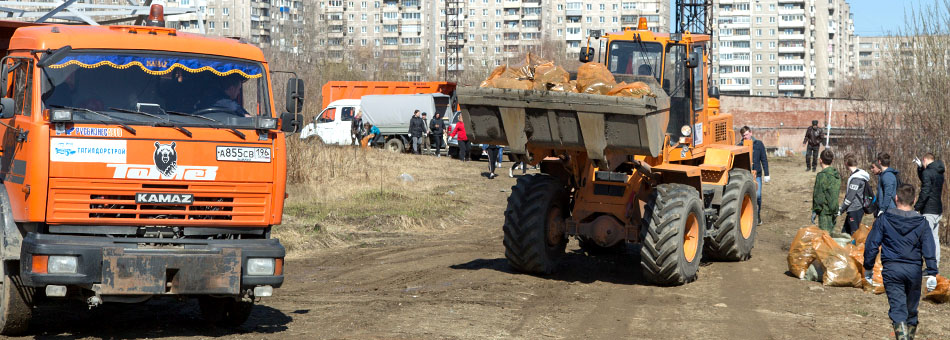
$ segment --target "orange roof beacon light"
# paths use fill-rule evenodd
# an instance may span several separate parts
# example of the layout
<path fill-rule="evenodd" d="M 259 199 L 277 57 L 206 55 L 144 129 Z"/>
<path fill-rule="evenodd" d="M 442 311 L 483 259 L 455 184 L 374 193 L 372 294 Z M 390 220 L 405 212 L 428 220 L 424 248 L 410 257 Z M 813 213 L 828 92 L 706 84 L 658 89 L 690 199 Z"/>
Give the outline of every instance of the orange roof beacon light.
<path fill-rule="evenodd" d="M 646 30 L 648 29 L 647 25 L 647 21 L 645 17 L 640 17 L 638 21 L 638 30 Z"/>
<path fill-rule="evenodd" d="M 164 0 L 154 0 L 151 5 L 148 17 L 147 16 L 146 26 L 163 27 L 165 26 L 165 22 L 164 18 L 163 9 L 165 3 Z"/>

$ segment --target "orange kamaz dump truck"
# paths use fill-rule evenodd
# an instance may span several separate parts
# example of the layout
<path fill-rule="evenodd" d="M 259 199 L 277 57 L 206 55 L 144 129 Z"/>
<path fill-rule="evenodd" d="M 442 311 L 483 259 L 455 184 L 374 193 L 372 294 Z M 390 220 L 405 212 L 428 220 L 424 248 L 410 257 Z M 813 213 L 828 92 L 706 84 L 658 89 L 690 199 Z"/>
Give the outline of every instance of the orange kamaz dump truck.
<path fill-rule="evenodd" d="M 280 224 L 285 193 L 285 133 L 293 133 L 303 101 L 303 82 L 293 77 L 288 82 L 286 103 L 280 115 L 272 101 L 271 74 L 261 49 L 238 40 L 187 34 L 165 27 L 41 25 L 0 22 L 3 73 L 0 82 L 7 85 L 2 98 L 0 176 L 5 190 L 0 190 L 2 229 L 0 303 L 0 334 L 14 334 L 26 330 L 35 298 L 80 299 L 92 306 L 112 302 L 134 303 L 161 296 L 198 299 L 202 313 L 209 321 L 226 326 L 240 325 L 248 318 L 254 299 L 268 296 L 283 283 L 284 246 L 271 237 L 271 227 Z"/>

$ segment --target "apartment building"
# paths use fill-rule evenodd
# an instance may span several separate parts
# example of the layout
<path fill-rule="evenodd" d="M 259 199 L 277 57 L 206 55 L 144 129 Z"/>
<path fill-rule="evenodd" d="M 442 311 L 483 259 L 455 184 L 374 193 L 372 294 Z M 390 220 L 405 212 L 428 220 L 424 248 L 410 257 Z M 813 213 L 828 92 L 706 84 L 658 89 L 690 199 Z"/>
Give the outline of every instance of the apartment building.
<path fill-rule="evenodd" d="M 219 36 L 241 38 L 264 47 L 276 47 L 290 51 L 300 42 L 293 36 L 300 33 L 307 22 L 302 14 L 303 0 L 169 0 L 166 5 L 172 7 L 196 7 L 198 13 L 173 16 L 166 18 L 166 26 L 197 34 L 203 30 L 205 34 Z"/>
<path fill-rule="evenodd" d="M 897 50 L 897 46 L 898 40 L 892 37 L 877 36 L 869 37 L 860 36 L 856 38 L 857 40 L 857 69 L 856 73 L 860 79 L 867 79 L 871 78 L 877 69 L 881 67 L 882 62 L 885 62 L 890 55 L 890 50 Z"/>
<path fill-rule="evenodd" d="M 843 0 L 718 0 L 714 6 L 716 25 L 713 40 L 714 67 L 712 78 L 724 94 L 808 97 L 832 97 L 836 81 L 846 78 L 855 72 L 855 41 L 853 23 L 849 4 Z"/>

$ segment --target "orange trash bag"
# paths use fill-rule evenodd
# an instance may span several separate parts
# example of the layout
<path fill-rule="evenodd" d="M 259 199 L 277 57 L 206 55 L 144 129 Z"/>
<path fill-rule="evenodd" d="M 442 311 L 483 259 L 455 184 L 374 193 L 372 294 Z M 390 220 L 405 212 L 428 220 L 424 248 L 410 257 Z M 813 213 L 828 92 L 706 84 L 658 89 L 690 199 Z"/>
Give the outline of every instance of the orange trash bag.
<path fill-rule="evenodd" d="M 536 66 L 534 72 L 534 90 L 551 90 L 553 87 L 558 86 L 563 87 L 570 82 L 570 76 L 568 72 L 561 67 L 556 65 L 552 62 L 548 62 Z"/>
<path fill-rule="evenodd" d="M 883 266 L 881 262 L 880 252 L 876 258 L 874 266 L 872 270 L 872 283 L 868 284 L 865 280 L 862 284 L 862 287 L 865 292 L 871 292 L 878 295 L 885 293 L 883 282 L 882 272 Z"/>
<path fill-rule="evenodd" d="M 636 82 L 629 84 L 622 82 L 612 88 L 607 94 L 611 96 L 618 96 L 640 98 L 644 96 L 657 97 L 655 95 L 647 84 L 643 82 Z"/>
<path fill-rule="evenodd" d="M 840 287 L 862 287 L 863 278 L 860 274 L 854 260 L 850 255 L 848 250 L 841 246 L 830 237 L 827 233 L 823 233 L 815 246 L 815 253 L 825 269 L 823 280 L 823 284 L 827 286 Z"/>
<path fill-rule="evenodd" d="M 504 73 L 507 68 L 504 64 L 495 68 L 491 73 L 488 78 L 481 83 L 479 87 L 494 87 L 493 81 L 499 77 Z"/>
<path fill-rule="evenodd" d="M 950 302 L 950 279 L 937 274 L 937 285 L 935 290 L 931 292 L 925 294 L 924 300 L 930 301 L 936 303 L 945 303 Z"/>
<path fill-rule="evenodd" d="M 865 224 L 861 224 L 858 230 L 853 233 L 852 238 L 855 244 L 864 244 L 869 233 L 871 229 L 871 226 Z"/>
<path fill-rule="evenodd" d="M 589 62 L 582 65 L 578 68 L 577 81 L 577 88 L 579 93 L 598 94 L 605 95 L 609 93 L 617 83 L 613 75 L 605 65 L 595 62 Z"/>
<path fill-rule="evenodd" d="M 808 226 L 798 230 L 791 244 L 787 259 L 789 272 L 795 277 L 804 280 L 805 274 L 809 267 L 817 258 L 815 250 L 815 242 L 820 238 L 823 233 L 828 234 L 816 226 Z"/>

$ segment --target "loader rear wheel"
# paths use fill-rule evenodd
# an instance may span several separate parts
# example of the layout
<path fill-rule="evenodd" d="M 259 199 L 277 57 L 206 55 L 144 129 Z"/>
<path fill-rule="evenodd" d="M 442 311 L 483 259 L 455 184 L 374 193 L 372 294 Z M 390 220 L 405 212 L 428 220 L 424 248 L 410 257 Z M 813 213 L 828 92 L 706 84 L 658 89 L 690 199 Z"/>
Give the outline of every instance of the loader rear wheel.
<path fill-rule="evenodd" d="M 656 187 L 652 210 L 648 212 L 646 233 L 641 250 L 641 265 L 644 274 L 649 281 L 661 285 L 681 285 L 695 280 L 702 255 L 705 220 L 702 201 L 699 192 L 691 186 L 680 184 L 661 184 Z"/>
<path fill-rule="evenodd" d="M 249 316 L 253 307 L 253 302 L 242 301 L 231 297 L 220 297 L 203 296 L 198 298 L 200 310 L 203 318 L 210 323 L 214 324 L 221 327 L 234 328 L 238 327 L 245 323 Z"/>
<path fill-rule="evenodd" d="M 563 255 L 567 244 L 565 218 L 569 215 L 567 190 L 559 180 L 544 173 L 520 177 L 512 190 L 505 213 L 504 236 L 505 255 L 510 266 L 516 270 L 533 274 L 549 274 L 555 270 L 558 262 Z"/>
<path fill-rule="evenodd" d="M 0 334 L 8 336 L 22 334 L 27 330 L 32 316 L 32 311 L 33 289 L 22 285 L 19 274 L 19 269 L 16 261 L 5 265 L 4 272 L 0 286 Z"/>
<path fill-rule="evenodd" d="M 742 261 L 750 259 L 756 233 L 756 223 L 755 219 L 756 203 L 755 183 L 750 172 L 743 169 L 734 169 L 729 172 L 729 180 L 724 190 L 719 216 L 715 223 L 715 228 L 718 232 L 715 236 L 707 238 L 705 254 L 716 260 L 729 261 Z"/>

